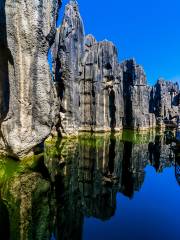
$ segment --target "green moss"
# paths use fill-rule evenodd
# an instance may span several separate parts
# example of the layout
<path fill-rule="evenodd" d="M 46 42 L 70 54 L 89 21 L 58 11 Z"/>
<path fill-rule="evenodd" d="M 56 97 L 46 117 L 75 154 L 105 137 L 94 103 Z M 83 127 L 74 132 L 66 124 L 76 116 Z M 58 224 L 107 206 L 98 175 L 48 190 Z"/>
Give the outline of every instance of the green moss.
<path fill-rule="evenodd" d="M 36 156 L 24 158 L 22 161 L 16 161 L 10 158 L 6 157 L 0 158 L 0 186 L 2 186 L 2 184 L 10 179 L 23 173 L 27 172 L 36 168 L 37 167 L 39 158 L 43 155 L 42 154 Z"/>
<path fill-rule="evenodd" d="M 91 149 L 95 149 L 99 150 L 107 145 L 107 148 L 111 140 L 115 137 L 116 141 L 120 141 L 124 142 L 126 141 L 131 142 L 134 144 L 140 144 L 149 143 L 150 141 L 154 141 L 155 136 L 155 132 L 153 131 L 143 131 L 143 132 L 128 130 L 124 130 L 123 132 L 112 134 L 114 133 L 80 133 L 77 137 L 57 138 L 52 138 L 48 139 L 45 143 L 45 156 L 49 158 L 57 157 L 61 155 L 65 157 L 66 156 L 71 154 L 74 150 L 80 148 L 78 149 L 86 148 L 86 150 Z"/>
<path fill-rule="evenodd" d="M 138 131 L 128 130 L 124 130 L 123 133 L 122 137 L 122 141 L 132 142 L 134 144 L 143 144 L 151 142 L 149 141 L 154 141 L 155 136 L 156 132 L 154 131 Z"/>
<path fill-rule="evenodd" d="M 61 139 L 55 138 L 49 138 L 45 143 L 45 152 L 36 156 L 29 156 L 25 158 L 20 162 L 15 161 L 10 158 L 4 157 L 0 158 L 0 184 L 7 179 L 26 171 L 35 169 L 37 167 L 39 159 L 44 155 L 49 158 L 57 157 L 61 155 L 65 156 L 69 154 L 79 148 L 84 148 L 84 147 L 93 149 L 100 149 L 109 144 L 109 143 L 112 138 L 116 138 L 117 141 L 126 141 L 131 142 L 134 144 L 142 144 L 147 143 L 154 140 L 155 136 L 155 131 L 145 132 L 138 132 L 130 130 L 124 130 L 123 133 L 115 134 L 108 133 L 100 134 L 83 133 L 79 134 L 80 135 L 76 137 L 62 138 Z"/>

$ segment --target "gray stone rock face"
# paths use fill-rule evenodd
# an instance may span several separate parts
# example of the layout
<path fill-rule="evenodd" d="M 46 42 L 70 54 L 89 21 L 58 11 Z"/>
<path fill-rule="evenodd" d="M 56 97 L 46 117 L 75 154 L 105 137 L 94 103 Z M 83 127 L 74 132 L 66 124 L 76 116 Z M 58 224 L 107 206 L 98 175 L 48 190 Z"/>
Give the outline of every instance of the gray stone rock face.
<path fill-rule="evenodd" d="M 61 27 L 58 29 L 57 34 L 56 41 L 52 49 L 54 61 L 54 69 L 55 81 L 57 86 L 59 97 L 61 101 L 60 118 L 60 122 L 59 126 L 62 134 L 77 134 L 78 131 L 99 131 L 118 130 L 122 128 L 123 108 L 122 85 L 122 74 L 120 66 L 117 59 L 117 51 L 114 45 L 110 42 L 105 41 L 98 43 L 91 34 L 85 37 L 83 25 L 76 1 L 71 1 L 66 6 L 65 13 Z"/>
<path fill-rule="evenodd" d="M 83 24 L 76 1 L 71 1 L 66 5 L 65 13 L 62 24 L 57 33 L 56 41 L 53 47 L 54 67 L 54 73 L 58 94 L 61 102 L 60 111 L 60 122 L 58 127 L 62 134 L 76 134 L 80 131 L 117 131 L 123 128 L 128 128 L 142 130 L 155 127 L 159 109 L 158 102 L 163 102 L 166 104 L 164 100 L 158 100 L 159 91 L 157 86 L 153 87 L 148 86 L 145 72 L 143 68 L 136 63 L 134 59 L 125 61 L 121 64 L 118 63 L 117 49 L 112 43 L 107 41 L 97 42 L 95 38 L 91 35 L 84 36 L 84 31 Z M 163 91 L 168 91 L 168 84 Z M 166 102 L 170 102 L 168 98 Z"/>
<path fill-rule="evenodd" d="M 73 134 L 77 134 L 80 120 L 80 113 L 79 109 L 80 101 L 80 91 L 79 87 L 80 71 L 80 67 L 82 58 L 84 51 L 84 29 L 80 14 L 79 15 L 78 5 L 76 1 L 71 1 L 66 5 L 65 12 L 61 27 L 58 29 L 57 34 L 56 41 L 52 49 L 53 53 L 54 63 L 53 65 L 56 83 L 59 97 L 61 101 L 61 107 L 60 111 L 61 119 L 60 129 L 62 133 L 66 135 Z"/>
<path fill-rule="evenodd" d="M 40 0 L 34 1 L 21 0 L 15 2 L 10 0 L 0 1 L 0 29 L 1 33 L 0 40 L 0 106 L 1 130 L 0 149 L 7 150 L 13 155 L 20 157 L 25 155 L 36 145 L 43 141 L 50 133 L 54 120 L 56 100 L 55 90 L 49 68 L 47 57 L 49 48 L 55 37 L 56 23 L 60 0 L 56 0 L 44 1 Z"/>
<path fill-rule="evenodd" d="M 142 66 L 136 64 L 135 60 L 133 58 L 132 60 L 128 60 L 122 63 L 123 73 L 123 84 L 124 106 L 124 111 L 125 115 L 124 122 L 124 127 L 126 128 L 139 129 L 144 129 L 148 128 L 155 127 L 156 123 L 155 116 L 153 112 L 151 114 L 149 103 L 150 105 L 150 98 L 151 88 L 147 84 L 146 76 Z"/>
<path fill-rule="evenodd" d="M 166 124 L 172 123 L 173 121 L 176 122 L 176 117 L 180 115 L 179 102 L 179 88 L 178 83 L 175 83 L 161 79 L 159 79 L 154 87 L 152 91 L 152 105 L 154 108 L 154 112 L 156 116 L 157 122 L 158 125 L 162 126 Z"/>
<path fill-rule="evenodd" d="M 85 52 L 82 65 L 83 67 L 81 82 L 80 86 L 81 92 L 81 130 L 103 131 L 116 130 L 120 130 L 122 127 L 122 120 L 124 115 L 122 91 L 122 73 L 117 57 L 117 51 L 115 47 L 111 42 L 105 41 L 98 43 L 91 35 L 87 35 L 85 43 Z"/>

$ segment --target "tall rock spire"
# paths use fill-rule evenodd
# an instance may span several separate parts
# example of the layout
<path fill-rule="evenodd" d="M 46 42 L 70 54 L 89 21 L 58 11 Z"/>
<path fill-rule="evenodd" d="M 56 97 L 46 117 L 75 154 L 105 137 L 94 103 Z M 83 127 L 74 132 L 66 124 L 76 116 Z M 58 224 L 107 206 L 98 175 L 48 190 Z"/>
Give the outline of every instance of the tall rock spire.
<path fill-rule="evenodd" d="M 113 43 L 108 41 L 97 42 L 92 35 L 86 36 L 85 46 L 86 52 L 84 56 L 83 63 L 83 72 L 81 82 L 81 130 L 86 131 L 104 132 L 109 131 L 117 131 L 122 129 L 122 120 L 124 116 L 123 106 L 122 81 L 122 72 L 118 60 L 117 50 Z"/>
<path fill-rule="evenodd" d="M 60 111 L 61 117 L 61 132 L 66 135 L 71 134 L 77 134 L 80 120 L 79 108 L 80 100 L 80 95 L 79 82 L 81 71 L 81 61 L 83 56 L 84 50 L 84 28 L 82 20 L 79 11 L 77 1 L 73 0 L 70 0 L 67 6 L 66 4 L 64 17 L 61 25 L 57 32 L 56 42 L 53 48 L 53 53 L 54 63 L 53 67 L 54 71 L 56 84 L 58 89 L 58 93 L 61 103 L 61 107 Z"/>

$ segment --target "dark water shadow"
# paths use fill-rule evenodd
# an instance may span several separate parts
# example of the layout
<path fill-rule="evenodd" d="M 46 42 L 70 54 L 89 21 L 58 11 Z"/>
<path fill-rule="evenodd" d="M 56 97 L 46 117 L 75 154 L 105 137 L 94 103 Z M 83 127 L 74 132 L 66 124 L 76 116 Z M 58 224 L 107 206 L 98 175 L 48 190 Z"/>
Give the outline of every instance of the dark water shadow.
<path fill-rule="evenodd" d="M 10 240 L 10 226 L 9 215 L 8 210 L 6 206 L 0 198 L 0 239 L 3 240 Z"/>
<path fill-rule="evenodd" d="M 175 176 L 178 184 L 180 185 L 180 148 L 176 148 L 174 152 L 175 152 Z"/>
<path fill-rule="evenodd" d="M 110 139 L 109 150 L 109 158 L 108 165 L 109 173 L 112 175 L 114 173 L 115 165 L 115 160 L 116 154 L 115 150 L 116 144 L 116 140 L 115 136 L 112 135 Z"/>
<path fill-rule="evenodd" d="M 132 172 L 129 170 L 131 169 L 132 153 L 133 144 L 130 142 L 125 142 L 124 145 L 123 159 L 122 166 L 123 171 L 122 172 L 122 193 L 126 196 L 130 198 L 132 198 L 134 193 L 133 183 L 133 179 Z"/>
<path fill-rule="evenodd" d="M 154 142 L 150 142 L 148 146 L 149 158 L 151 165 L 155 168 L 156 172 L 160 171 L 160 161 L 161 151 L 161 147 L 160 136 L 157 135 L 155 138 L 155 142 L 153 143 Z"/>

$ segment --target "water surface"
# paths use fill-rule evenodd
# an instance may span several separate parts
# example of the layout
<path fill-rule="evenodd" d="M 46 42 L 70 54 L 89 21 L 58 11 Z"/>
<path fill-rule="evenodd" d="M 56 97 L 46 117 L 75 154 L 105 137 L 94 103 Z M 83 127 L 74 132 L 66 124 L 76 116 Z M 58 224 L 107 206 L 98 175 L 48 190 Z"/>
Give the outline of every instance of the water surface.
<path fill-rule="evenodd" d="M 179 184 L 179 154 L 173 143 L 168 145 L 163 133 L 152 132 L 140 133 L 125 131 L 118 135 L 109 134 L 101 134 L 97 135 L 83 134 L 76 138 L 54 140 L 45 144 L 44 152 L 34 158 L 19 163 L 9 159 L 0 159 L 0 239 L 10 239 L 23 240 L 27 239 L 86 240 L 98 239 L 149 240 L 163 239 L 179 240 L 180 193 Z"/>

